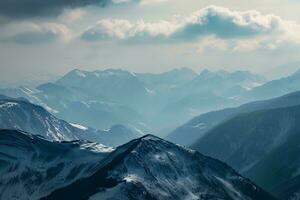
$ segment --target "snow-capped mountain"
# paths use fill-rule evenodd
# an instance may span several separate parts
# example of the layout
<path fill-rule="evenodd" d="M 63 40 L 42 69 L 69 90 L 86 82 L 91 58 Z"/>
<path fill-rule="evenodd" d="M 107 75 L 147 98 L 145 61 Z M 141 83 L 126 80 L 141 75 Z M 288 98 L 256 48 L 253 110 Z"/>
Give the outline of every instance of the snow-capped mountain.
<path fill-rule="evenodd" d="M 91 176 L 94 169 L 98 166 L 100 161 L 114 149 L 94 143 L 75 141 L 77 142 L 51 142 L 38 136 L 13 130 L 0 130 L 0 199 L 11 200 L 36 200 L 50 193 L 58 188 L 65 186 L 73 182 L 79 178 Z"/>
<path fill-rule="evenodd" d="M 67 186 L 58 189 L 43 199 L 53 199 L 57 200 L 64 199 L 82 199 L 105 200 L 113 199 L 116 200 L 168 200 L 197 199 L 212 199 L 267 200 L 275 199 L 249 180 L 241 176 L 228 166 L 220 161 L 207 157 L 195 151 L 184 148 L 150 135 L 147 135 L 119 147 L 105 158 L 91 176 L 81 178 Z"/>
<path fill-rule="evenodd" d="M 93 96 L 89 96 L 85 91 L 67 87 L 54 83 L 47 83 L 34 88 L 22 87 L 16 88 L 0 89 L 0 93 L 10 97 L 18 98 L 21 97 L 25 98 L 32 103 L 43 107 L 52 114 L 59 118 L 77 123 L 83 124 L 83 125 L 99 129 L 107 129 L 116 124 L 129 124 L 139 129 L 148 130 L 147 125 L 141 126 L 140 123 L 143 123 L 143 117 L 133 109 L 127 106 L 112 102 L 106 99 L 97 99 Z"/>
<path fill-rule="evenodd" d="M 259 110 L 286 107 L 298 105 L 300 104 L 300 92 L 295 92 L 276 98 L 262 101 L 258 101 L 245 104 L 238 107 L 230 108 L 209 112 L 198 116 L 189 121 L 188 122 L 172 131 L 166 138 L 172 142 L 184 145 L 190 145 L 194 143 L 202 137 L 213 128 L 225 121 L 233 117 L 243 113 L 247 113 Z"/>
<path fill-rule="evenodd" d="M 98 130 L 87 127 L 77 124 L 73 123 L 69 123 L 63 120 L 57 118 L 44 109 L 43 107 L 32 104 L 28 102 L 16 99 L 0 99 L 0 129 L 16 129 L 40 135 L 50 140 L 59 141 L 68 141 L 81 139 L 82 140 L 88 140 L 97 142 L 102 144 L 116 146 L 124 143 L 141 136 L 141 134 L 134 130 L 121 125 L 116 125 L 107 130 Z"/>
<path fill-rule="evenodd" d="M 146 97 L 149 93 L 144 83 L 133 73 L 124 70 L 114 69 L 109 69 L 101 71 L 99 70 L 91 72 L 79 70 L 76 69 L 70 72 L 63 77 L 57 81 L 58 84 L 69 87 L 78 89 L 83 90 L 87 93 L 92 95 L 98 97 L 106 98 L 118 102 L 130 104 Z"/>
<path fill-rule="evenodd" d="M 58 119 L 49 113 L 43 108 L 39 106 L 34 105 L 28 102 L 10 99 L 9 100 L 1 99 L 0 102 L 0 123 L 1 129 L 16 129 L 35 133 L 41 135 L 46 138 L 50 140 L 61 141 L 65 141 L 76 140 L 86 135 L 85 132 L 88 128 L 81 126 L 83 127 L 77 128 L 80 126 L 72 125 L 62 120 Z"/>

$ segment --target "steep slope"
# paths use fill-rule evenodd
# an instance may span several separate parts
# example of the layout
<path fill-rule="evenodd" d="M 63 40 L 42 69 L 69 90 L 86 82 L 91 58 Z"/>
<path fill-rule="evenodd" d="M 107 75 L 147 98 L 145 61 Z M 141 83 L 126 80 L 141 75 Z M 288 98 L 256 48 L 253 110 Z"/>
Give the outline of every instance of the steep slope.
<path fill-rule="evenodd" d="M 97 142 L 103 144 L 116 146 L 124 143 L 141 136 L 141 134 L 131 129 L 125 127 L 121 125 L 117 125 L 105 131 L 97 130 L 80 125 L 76 124 L 72 124 L 65 121 L 57 118 L 41 107 L 30 103 L 25 101 L 14 99 L 0 99 L 0 129 L 16 129 L 24 131 L 41 135 L 46 138 L 50 140 L 59 141 L 68 141 L 81 139 L 82 140 L 88 140 Z"/>
<path fill-rule="evenodd" d="M 41 135 L 50 140 L 60 141 L 64 140 L 67 141 L 79 139 L 80 137 L 85 135 L 85 128 L 80 129 L 62 120 L 57 119 L 43 108 L 35 105 L 28 102 L 10 99 L 10 100 L 1 99 L 0 102 L 0 125 L 1 129 L 17 129 L 29 132 L 32 132 Z"/>
<path fill-rule="evenodd" d="M 284 144 L 292 135 L 300 129 L 300 106 L 293 106 L 295 107 L 290 107 L 256 111 L 251 113 L 241 114 L 229 120 L 228 120 L 209 131 L 206 135 L 195 143 L 192 147 L 200 152 L 226 162 L 241 173 L 245 173 L 249 170 L 265 156 L 273 150 Z"/>
<path fill-rule="evenodd" d="M 69 185 L 61 188 L 53 192 L 43 199 L 53 199 L 57 200 L 64 199 L 97 199 L 106 200 L 110 199 L 119 200 L 164 200 L 199 199 L 231 199 L 248 200 L 252 199 L 259 200 L 268 200 L 275 199 L 265 192 L 249 180 L 242 177 L 231 168 L 225 164 L 217 160 L 204 156 L 199 153 L 176 145 L 153 136 L 148 135 L 119 147 L 107 157 L 102 162 L 97 171 L 91 176 L 80 179 Z"/>
<path fill-rule="evenodd" d="M 13 200 L 19 199 L 26 200 L 37 200 L 58 188 L 70 184 L 79 178 L 91 175 L 94 169 L 108 153 L 112 151 L 113 149 L 93 143 L 75 142 L 65 142 L 61 143 L 55 142 L 51 142 L 37 136 L 13 130 L 0 130 L 0 199 Z"/>
<path fill-rule="evenodd" d="M 273 150 L 265 156 L 254 166 L 245 174 L 257 183 L 281 199 L 296 200 L 300 199 L 300 148 L 299 150 L 300 138 L 299 129 L 297 129 L 283 144 Z"/>
<path fill-rule="evenodd" d="M 295 92 L 276 98 L 262 101 L 258 101 L 245 104 L 238 107 L 233 108 L 229 108 L 217 111 L 210 112 L 199 116 L 194 118 L 185 124 L 179 127 L 173 131 L 168 135 L 166 139 L 179 144 L 186 145 L 190 145 L 194 143 L 203 136 L 214 127 L 227 120 L 242 113 L 246 113 L 256 111 L 256 110 L 277 108 L 284 107 L 299 105 L 300 99 L 300 92 Z"/>

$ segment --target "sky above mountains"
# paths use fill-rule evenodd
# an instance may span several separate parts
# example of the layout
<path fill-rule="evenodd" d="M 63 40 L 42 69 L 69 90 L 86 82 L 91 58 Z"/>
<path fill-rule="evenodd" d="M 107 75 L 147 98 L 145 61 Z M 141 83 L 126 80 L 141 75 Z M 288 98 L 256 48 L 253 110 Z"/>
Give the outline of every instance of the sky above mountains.
<path fill-rule="evenodd" d="M 300 8 L 300 2 L 296 0 L 255 0 L 251 1 L 223 0 L 188 0 L 184 1 L 174 0 L 47 0 L 42 3 L 38 0 L 2 0 L 0 4 L 0 80 L 5 81 L 48 78 L 62 74 L 74 68 L 89 70 L 112 68 L 120 68 L 138 72 L 159 72 L 179 67 L 190 67 L 197 71 L 204 69 L 247 70 L 273 77 L 286 75 L 294 71 L 299 67 L 300 39 L 300 16 L 297 14 Z"/>

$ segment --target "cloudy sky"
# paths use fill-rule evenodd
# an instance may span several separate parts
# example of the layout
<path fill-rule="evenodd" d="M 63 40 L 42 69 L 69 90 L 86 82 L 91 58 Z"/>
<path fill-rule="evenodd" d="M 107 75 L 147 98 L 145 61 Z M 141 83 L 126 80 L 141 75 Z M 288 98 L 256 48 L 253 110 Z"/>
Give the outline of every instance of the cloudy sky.
<path fill-rule="evenodd" d="M 262 73 L 271 78 L 286 75 L 300 68 L 300 0 L 200 0 L 57 0 L 0 0 L 0 81 L 10 81 L 30 79 L 42 79 L 63 74 L 74 68 L 89 70 L 112 68 L 120 68 L 140 72 L 160 72 L 180 67 L 188 67 L 200 71 L 205 68 L 213 70 L 223 69 L 228 70 L 248 70 L 258 73 Z"/>

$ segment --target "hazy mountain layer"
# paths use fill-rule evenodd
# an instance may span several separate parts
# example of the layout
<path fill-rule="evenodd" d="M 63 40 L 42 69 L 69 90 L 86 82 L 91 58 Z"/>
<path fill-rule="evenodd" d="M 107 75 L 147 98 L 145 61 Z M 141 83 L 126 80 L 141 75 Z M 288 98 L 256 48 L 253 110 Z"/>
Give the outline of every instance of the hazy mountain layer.
<path fill-rule="evenodd" d="M 199 116 L 194 118 L 185 124 L 179 127 L 170 133 L 167 137 L 167 139 L 173 142 L 180 144 L 186 145 L 190 145 L 194 143 L 203 136 L 209 131 L 213 128 L 225 121 L 229 119 L 242 113 L 246 113 L 251 112 L 258 110 L 285 107 L 292 106 L 300 104 L 300 92 L 294 92 L 280 97 L 268 100 L 252 102 L 235 108 L 229 108 L 217 111 L 210 112 Z"/>
<path fill-rule="evenodd" d="M 228 120 L 209 131 L 206 135 L 195 143 L 192 147 L 207 155 L 214 157 L 226 162 L 240 172 L 244 173 L 250 169 L 266 155 L 274 149 L 285 143 L 290 136 L 299 130 L 300 118 L 300 106 L 294 106 L 296 107 L 291 107 L 257 111 L 249 113 L 241 114 L 229 120 Z"/>
<path fill-rule="evenodd" d="M 1 89 L 0 93 L 14 97 L 24 97 L 31 102 L 42 106 L 56 116 L 65 120 L 91 127 L 101 129 L 107 129 L 115 124 L 123 124 L 139 130 L 145 133 L 165 134 L 193 117 L 205 112 L 239 104 L 240 102 L 236 97 L 241 95 L 249 89 L 265 82 L 265 79 L 257 75 L 242 71 L 233 72 L 219 71 L 213 72 L 206 70 L 198 74 L 187 68 L 183 68 L 159 74 L 143 73 L 132 73 L 127 71 L 111 69 L 101 71 L 99 70 L 90 72 L 79 70 L 73 70 L 54 83 L 47 83 L 34 88 L 22 87 L 14 89 Z"/>
<path fill-rule="evenodd" d="M 300 90 L 300 72 L 298 69 L 298 71 L 291 75 L 280 79 L 270 81 L 260 86 L 253 89 L 243 96 L 244 99 L 256 100 L 263 99 L 272 98 L 287 94 L 293 92 Z"/>

